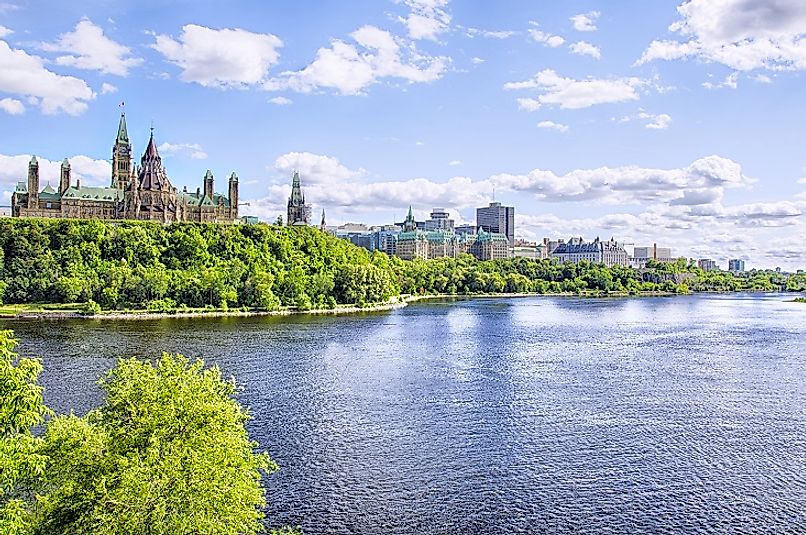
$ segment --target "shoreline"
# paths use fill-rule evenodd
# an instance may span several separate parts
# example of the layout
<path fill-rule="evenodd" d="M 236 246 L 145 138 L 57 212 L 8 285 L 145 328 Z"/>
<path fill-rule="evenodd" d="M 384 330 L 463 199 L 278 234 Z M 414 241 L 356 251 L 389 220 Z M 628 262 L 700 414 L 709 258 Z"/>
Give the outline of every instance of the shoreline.
<path fill-rule="evenodd" d="M 612 299 L 655 297 L 674 297 L 680 295 L 692 295 L 698 293 L 748 293 L 746 292 L 694 292 L 687 294 L 679 294 L 672 292 L 645 292 L 637 294 L 630 294 L 625 292 L 605 294 L 579 294 L 572 292 L 550 293 L 532 293 L 491 293 L 469 294 L 435 294 L 402 296 L 393 301 L 362 307 L 345 305 L 332 309 L 313 309 L 304 311 L 289 309 L 272 311 L 260 310 L 250 310 L 246 311 L 238 309 L 226 310 L 215 309 L 186 311 L 160 312 L 137 311 L 133 312 L 106 311 L 96 314 L 89 314 L 76 311 L 47 310 L 31 311 L 21 311 L 17 313 L 0 313 L 0 319 L 36 320 L 43 319 L 132 320 L 144 319 L 149 320 L 171 318 L 205 318 L 306 315 L 344 315 L 387 311 L 400 309 L 419 301 L 455 299 L 502 298 L 555 297 L 574 297 L 586 299 Z"/>

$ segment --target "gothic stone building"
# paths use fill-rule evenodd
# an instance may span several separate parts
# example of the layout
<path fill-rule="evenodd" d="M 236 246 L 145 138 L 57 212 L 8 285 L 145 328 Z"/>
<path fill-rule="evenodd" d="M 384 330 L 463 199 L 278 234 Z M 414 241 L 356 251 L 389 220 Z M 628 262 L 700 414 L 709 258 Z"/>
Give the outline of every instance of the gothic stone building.
<path fill-rule="evenodd" d="M 208 170 L 204 178 L 203 186 L 194 193 L 179 191 L 171 184 L 154 141 L 153 130 L 139 166 L 132 165 L 131 149 L 126 126 L 125 115 L 121 114 L 118 131 L 112 154 L 112 175 L 109 187 L 82 187 L 78 180 L 72 185 L 70 164 L 67 159 L 62 162 L 58 190 L 49 185 L 40 190 L 39 165 L 35 156 L 29 162 L 27 182 L 19 182 L 12 196 L 12 215 L 19 217 L 35 217 L 151 220 L 166 223 L 182 221 L 231 223 L 238 219 L 238 177 L 232 172 L 228 184 L 228 196 L 214 192 L 213 174 Z"/>

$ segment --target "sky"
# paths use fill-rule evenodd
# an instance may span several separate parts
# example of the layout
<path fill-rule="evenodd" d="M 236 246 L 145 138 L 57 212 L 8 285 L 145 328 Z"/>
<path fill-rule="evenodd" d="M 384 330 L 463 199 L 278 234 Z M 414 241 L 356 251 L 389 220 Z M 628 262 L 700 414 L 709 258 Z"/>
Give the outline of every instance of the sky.
<path fill-rule="evenodd" d="M 671 247 L 675 256 L 715 258 L 725 269 L 728 257 L 745 259 L 749 268 L 806 269 L 806 82 L 806 3 L 802 0 L 611 0 L 607 1 L 443 0 L 153 1 L 149 2 L 0 0 L 0 187 L 5 206 L 16 183 L 25 179 L 31 154 L 39 157 L 42 183 L 58 184 L 58 162 L 67 157 L 83 186 L 109 183 L 111 150 L 123 101 L 130 135 L 138 159 L 147 143 L 151 125 L 173 185 L 195 190 L 208 168 L 215 174 L 217 190 L 226 191 L 226 176 L 235 171 L 240 179 L 241 212 L 271 221 L 284 212 L 294 169 L 299 170 L 306 197 L 317 219 L 324 208 L 330 225 L 352 222 L 382 224 L 402 220 L 410 204 L 421 220 L 435 207 L 447 208 L 459 223 L 474 223 L 475 208 L 496 200 L 516 207 L 516 236 L 529 240 L 610 237 L 628 245 Z"/>

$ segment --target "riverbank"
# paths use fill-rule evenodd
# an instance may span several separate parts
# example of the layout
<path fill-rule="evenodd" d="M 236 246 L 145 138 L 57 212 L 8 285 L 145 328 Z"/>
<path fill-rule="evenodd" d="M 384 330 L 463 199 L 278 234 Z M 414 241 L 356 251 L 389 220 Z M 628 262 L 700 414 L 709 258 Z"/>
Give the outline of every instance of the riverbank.
<path fill-rule="evenodd" d="M 188 309 L 180 308 L 167 311 L 132 310 L 111 310 L 91 313 L 81 310 L 81 303 L 65 304 L 10 305 L 0 306 L 0 318 L 11 319 L 108 319 L 114 320 L 180 318 L 202 318 L 305 315 L 341 315 L 395 310 L 408 306 L 408 304 L 423 301 L 449 299 L 507 298 L 552 297 L 574 297 L 596 299 L 639 297 L 675 297 L 681 293 L 652 291 L 633 294 L 626 292 L 606 292 L 511 293 L 443 294 L 405 295 L 392 298 L 387 302 L 363 306 L 341 305 L 334 308 L 322 309 L 299 310 L 291 307 L 272 311 L 266 310 L 235 308 L 231 309 L 209 308 Z"/>

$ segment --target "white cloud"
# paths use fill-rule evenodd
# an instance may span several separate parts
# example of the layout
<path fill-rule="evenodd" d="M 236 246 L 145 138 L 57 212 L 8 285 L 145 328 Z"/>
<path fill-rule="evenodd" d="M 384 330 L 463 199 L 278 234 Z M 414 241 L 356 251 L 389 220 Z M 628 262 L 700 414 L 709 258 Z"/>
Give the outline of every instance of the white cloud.
<path fill-rule="evenodd" d="M 4 41 L 0 41 L 0 91 L 26 97 L 31 105 L 39 105 L 44 113 L 49 114 L 63 112 L 73 115 L 79 115 L 87 109 L 88 102 L 97 96 L 83 80 L 70 76 L 62 76 L 47 69 L 42 58 L 31 55 L 21 49 L 13 49 Z"/>
<path fill-rule="evenodd" d="M 82 155 L 78 155 L 69 158 L 71 169 L 72 182 L 75 185 L 77 179 L 81 181 L 82 185 L 108 185 L 111 179 L 111 165 L 108 160 L 96 159 Z M 0 186 L 10 189 L 16 186 L 17 182 L 26 182 L 28 165 L 31 158 L 31 154 L 19 155 L 6 155 L 0 154 Z M 48 183 L 55 186 L 59 183 L 61 160 L 51 160 L 38 156 L 40 175 L 40 187 L 44 188 Z"/>
<path fill-rule="evenodd" d="M 569 129 L 568 125 L 552 122 L 554 121 L 545 120 L 547 121 L 542 121 L 537 124 L 537 128 L 547 129 L 551 129 L 556 130 L 563 133 L 567 132 Z"/>
<path fill-rule="evenodd" d="M 111 84 L 104 82 L 101 87 L 101 94 L 107 94 L 114 93 L 118 91 L 117 87 Z"/>
<path fill-rule="evenodd" d="M 0 99 L 0 109 L 11 115 L 19 115 L 25 113 L 25 108 L 24 104 L 20 101 L 15 99 L 9 98 Z"/>
<path fill-rule="evenodd" d="M 449 0 L 402 0 L 402 3 L 410 9 L 410 13 L 405 17 L 399 17 L 398 20 L 406 25 L 410 38 L 417 40 L 426 39 L 437 41 L 439 35 L 447 31 L 451 20 L 451 15 L 444 9 L 449 4 Z"/>
<path fill-rule="evenodd" d="M 290 176 L 294 171 L 298 171 L 306 184 L 319 184 L 328 185 L 359 177 L 365 173 L 364 169 L 352 170 L 343 165 L 337 158 L 306 152 L 290 152 L 280 156 L 275 160 L 274 168 L 286 175 Z"/>
<path fill-rule="evenodd" d="M 280 106 L 284 106 L 292 104 L 293 102 L 292 100 L 282 96 L 278 96 L 273 98 L 269 99 L 269 102 Z"/>
<path fill-rule="evenodd" d="M 783 70 L 806 70 L 806 3 L 800 0 L 691 0 L 680 5 L 677 9 L 682 18 L 670 26 L 670 31 L 678 33 L 686 41 L 672 40 L 654 40 L 636 63 L 641 64 L 655 60 L 672 60 L 688 58 L 696 58 L 723 64 L 737 71 L 748 71 L 756 69 Z"/>
<path fill-rule="evenodd" d="M 475 65 L 479 65 L 484 63 L 485 61 L 485 60 L 479 57 L 473 57 L 471 60 L 471 62 Z"/>
<path fill-rule="evenodd" d="M 388 32 L 373 26 L 364 26 L 349 35 L 356 41 L 356 45 L 334 40 L 329 48 L 319 48 L 313 62 L 300 71 L 285 72 L 263 85 L 266 90 L 291 89 L 300 92 L 309 92 L 321 88 L 334 89 L 343 95 L 359 95 L 369 86 L 384 78 L 396 78 L 411 83 L 426 83 L 439 79 L 447 67 L 448 59 L 443 57 L 431 57 L 420 54 L 413 45 L 405 43 Z"/>
<path fill-rule="evenodd" d="M 453 166 L 458 166 L 462 164 L 463 163 L 459 160 L 451 160 L 448 165 Z"/>
<path fill-rule="evenodd" d="M 0 25 L 0 38 L 3 38 L 13 33 L 14 32 L 10 29 L 4 26 Z"/>
<path fill-rule="evenodd" d="M 640 99 L 638 89 L 648 84 L 639 78 L 626 78 L 604 79 L 589 78 L 581 80 L 562 77 L 552 70 L 546 69 L 538 73 L 531 79 L 520 82 L 510 82 L 505 84 L 504 88 L 510 90 L 537 89 L 541 94 L 531 104 L 532 108 L 537 109 L 537 104 L 555 106 L 565 109 L 579 109 L 601 104 L 622 102 Z"/>
<path fill-rule="evenodd" d="M 96 70 L 106 74 L 126 76 L 131 68 L 143 64 L 143 59 L 131 56 L 131 49 L 108 38 L 100 27 L 94 24 L 89 19 L 83 19 L 77 23 L 74 31 L 62 34 L 55 43 L 41 43 L 41 49 L 50 52 L 64 52 L 68 54 L 59 56 L 55 59 L 57 64 L 88 70 Z"/>
<path fill-rule="evenodd" d="M 537 99 L 524 97 L 516 99 L 519 109 L 524 110 L 530 112 L 536 111 L 542 107 L 541 102 Z"/>
<path fill-rule="evenodd" d="M 570 19 L 572 22 L 575 29 L 582 32 L 589 32 L 596 31 L 595 21 L 600 17 L 600 12 L 596 11 L 592 11 L 587 13 L 574 15 Z"/>
<path fill-rule="evenodd" d="M 579 55 L 586 55 L 597 59 L 601 59 L 601 50 L 596 46 L 587 42 L 583 41 L 572 43 L 569 47 L 572 53 Z"/>
<path fill-rule="evenodd" d="M 5 2 L 0 2 L 0 14 L 4 14 L 10 12 L 15 11 L 20 9 L 20 6 L 11 3 Z"/>
<path fill-rule="evenodd" d="M 701 85 L 709 90 L 713 89 L 717 89 L 727 87 L 735 90 L 738 86 L 738 81 L 739 73 L 735 72 L 730 74 L 725 78 L 723 82 L 716 84 L 709 82 L 705 82 Z"/>
<path fill-rule="evenodd" d="M 534 41 L 544 44 L 552 48 L 556 48 L 564 44 L 565 40 L 563 37 L 544 32 L 540 30 L 534 28 L 529 30 L 530 35 Z"/>
<path fill-rule="evenodd" d="M 189 156 L 192 159 L 202 160 L 207 158 L 208 155 L 199 144 L 193 143 L 181 143 L 175 144 L 164 142 L 158 146 L 158 150 L 165 156 L 185 154 Z"/>
<path fill-rule="evenodd" d="M 218 30 L 193 24 L 183 26 L 181 35 L 178 40 L 166 35 L 157 35 L 152 47 L 159 52 L 169 61 L 182 69 L 180 77 L 183 81 L 197 83 L 205 87 L 234 88 L 261 84 L 267 80 L 269 67 L 277 63 L 282 42 L 279 38 L 271 34 L 254 33 L 241 29 L 222 29 Z"/>
<path fill-rule="evenodd" d="M 644 128 L 648 129 L 663 130 L 668 128 L 672 120 L 671 116 L 664 113 L 655 115 L 644 112 L 640 112 L 638 116 L 639 119 L 643 119 L 648 121 Z"/>

